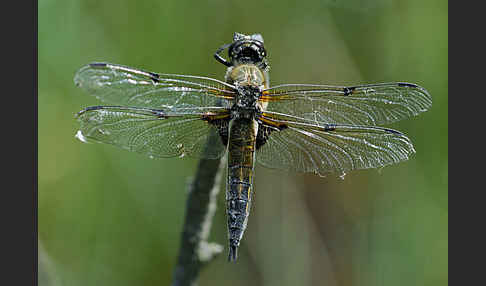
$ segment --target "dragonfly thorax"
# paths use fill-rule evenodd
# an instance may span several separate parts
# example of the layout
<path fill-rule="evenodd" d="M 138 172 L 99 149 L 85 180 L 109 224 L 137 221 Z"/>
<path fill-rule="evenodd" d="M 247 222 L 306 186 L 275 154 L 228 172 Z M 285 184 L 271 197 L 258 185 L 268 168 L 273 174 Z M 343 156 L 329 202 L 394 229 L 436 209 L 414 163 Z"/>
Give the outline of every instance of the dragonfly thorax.
<path fill-rule="evenodd" d="M 236 86 L 241 86 L 250 85 L 261 88 L 265 85 L 265 77 L 263 71 L 257 66 L 253 64 L 243 64 L 241 65 L 235 66 L 228 68 L 226 76 L 226 80 L 230 83 Z"/>
<path fill-rule="evenodd" d="M 237 90 L 234 104 L 231 109 L 233 118 L 252 118 L 255 114 L 255 113 L 261 109 L 258 103 L 258 100 L 262 93 L 265 83 L 265 78 L 263 72 L 258 66 L 251 64 L 244 64 L 231 67 L 228 70 L 226 77 L 226 81 L 234 85 Z"/>
<path fill-rule="evenodd" d="M 260 109 L 258 104 L 258 100 L 261 94 L 261 88 L 251 85 L 244 85 L 238 86 L 237 84 L 237 93 L 235 102 L 231 110 L 232 118 L 253 118 Z"/>

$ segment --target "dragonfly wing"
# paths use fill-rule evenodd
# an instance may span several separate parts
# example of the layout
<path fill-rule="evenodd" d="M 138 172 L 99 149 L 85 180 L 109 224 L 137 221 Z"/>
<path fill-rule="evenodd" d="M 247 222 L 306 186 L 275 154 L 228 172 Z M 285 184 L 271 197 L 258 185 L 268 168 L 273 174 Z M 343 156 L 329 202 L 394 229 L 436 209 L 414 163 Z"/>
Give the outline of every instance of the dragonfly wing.
<path fill-rule="evenodd" d="M 159 158 L 179 156 L 186 156 L 213 159 L 219 158 L 224 154 L 226 147 L 221 140 L 216 140 L 217 144 L 206 146 L 210 136 L 219 136 L 219 122 L 229 119 L 229 115 L 226 109 L 220 108 L 207 109 L 201 113 L 172 110 L 167 112 L 162 110 L 128 107 L 104 106 L 97 106 L 83 109 L 77 114 L 77 118 L 80 123 L 80 129 L 76 136 L 82 141 L 107 143 L 125 149 L 146 155 L 152 158 Z"/>
<path fill-rule="evenodd" d="M 92 63 L 81 68 L 76 74 L 74 80 L 76 85 L 80 87 L 90 94 L 107 103 L 117 105 L 163 109 L 203 107 L 228 106 L 234 95 L 233 86 L 218 80 L 204 77 L 153 73 L 123 66 L 105 63 Z"/>
<path fill-rule="evenodd" d="M 329 172 L 343 173 L 355 169 L 363 169 L 380 167 L 400 162 L 408 159 L 415 151 L 411 142 L 404 134 L 391 129 L 376 127 L 371 127 L 336 124 L 316 125 L 309 121 L 298 121 L 293 118 L 267 112 L 259 117 L 260 124 L 268 130 L 272 130 L 267 137 L 265 143 L 257 150 L 257 162 L 266 167 L 287 170 L 305 172 L 311 172 L 323 175 Z"/>
<path fill-rule="evenodd" d="M 430 108 L 432 101 L 428 92 L 423 88 L 417 85 L 408 83 L 384 83 L 347 87 L 300 84 L 288 84 L 276 86 L 263 91 L 263 95 L 260 100 L 269 104 L 266 110 L 295 116 L 303 119 L 312 121 L 316 125 L 332 123 L 337 124 L 368 125 L 376 125 L 394 122 L 423 112 Z"/>

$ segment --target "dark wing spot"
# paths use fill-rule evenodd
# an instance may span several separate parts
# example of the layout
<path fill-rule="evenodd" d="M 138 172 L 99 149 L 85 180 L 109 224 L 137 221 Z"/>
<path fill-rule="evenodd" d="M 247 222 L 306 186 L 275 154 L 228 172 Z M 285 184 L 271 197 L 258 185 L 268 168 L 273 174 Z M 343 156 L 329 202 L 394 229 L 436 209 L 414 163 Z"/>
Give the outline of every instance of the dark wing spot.
<path fill-rule="evenodd" d="M 229 116 L 228 118 L 218 119 L 214 119 L 210 116 L 202 116 L 201 119 L 216 127 L 220 136 L 222 144 L 227 147 L 228 140 L 228 136 Z"/>
<path fill-rule="evenodd" d="M 147 73 L 151 76 L 150 77 L 154 83 L 158 83 L 159 81 L 160 76 L 156 73 L 150 72 Z"/>
<path fill-rule="evenodd" d="M 353 91 L 357 88 L 355 87 L 346 87 L 342 90 L 344 91 L 344 96 L 347 96 L 353 93 Z"/>
<path fill-rule="evenodd" d="M 258 131 L 256 139 L 256 148 L 257 150 L 261 148 L 267 141 L 272 131 L 274 131 L 273 129 L 267 126 L 260 123 L 258 129 Z"/>
<path fill-rule="evenodd" d="M 324 131 L 334 131 L 336 129 L 335 126 L 336 125 L 330 124 L 326 124 L 324 127 Z"/>
<path fill-rule="evenodd" d="M 152 114 L 156 115 L 158 118 L 162 118 L 167 119 L 168 117 L 164 111 L 162 110 L 152 110 Z"/>
<path fill-rule="evenodd" d="M 103 106 L 89 106 L 91 107 L 87 107 L 83 110 L 85 111 L 89 111 L 101 109 L 106 108 Z"/>
<path fill-rule="evenodd" d="M 410 83 L 400 83 L 402 82 L 398 83 L 398 86 L 402 87 L 406 87 L 417 88 L 418 86 L 418 85 Z"/>
<path fill-rule="evenodd" d="M 396 130 L 385 128 L 383 130 L 389 133 L 395 134 L 398 135 L 402 135 L 404 134 Z"/>
<path fill-rule="evenodd" d="M 89 66 L 95 68 L 99 68 L 106 67 L 107 65 L 106 63 L 96 62 L 92 63 L 90 63 Z"/>

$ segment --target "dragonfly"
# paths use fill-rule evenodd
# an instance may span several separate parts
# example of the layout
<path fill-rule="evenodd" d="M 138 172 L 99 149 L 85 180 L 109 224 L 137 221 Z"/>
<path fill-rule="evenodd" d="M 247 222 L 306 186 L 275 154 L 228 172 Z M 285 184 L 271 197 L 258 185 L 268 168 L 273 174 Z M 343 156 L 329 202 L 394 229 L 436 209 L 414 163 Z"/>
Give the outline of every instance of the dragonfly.
<path fill-rule="evenodd" d="M 91 63 L 81 68 L 74 76 L 74 83 L 89 94 L 111 105 L 86 107 L 75 115 L 81 126 L 75 137 L 84 142 L 101 142 L 146 155 L 151 158 L 188 157 L 217 159 L 227 154 L 226 209 L 229 246 L 228 261 L 236 261 L 238 248 L 246 228 L 250 209 L 255 163 L 272 169 L 313 173 L 323 176 L 333 172 L 339 174 L 358 169 L 378 168 L 408 160 L 415 150 L 410 139 L 399 131 L 379 126 L 417 115 L 429 109 L 432 103 L 430 94 L 422 87 L 416 84 L 400 82 L 344 86 L 313 84 L 285 84 L 270 86 L 268 57 L 262 35 L 234 33 L 233 41 L 220 47 L 214 54 L 215 59 L 227 68 L 224 81 L 202 76 L 157 73 L 110 63 Z M 208 147 L 207 141 L 214 135 L 218 140 Z M 225 57 L 220 54 L 227 49 L 229 54 Z"/>

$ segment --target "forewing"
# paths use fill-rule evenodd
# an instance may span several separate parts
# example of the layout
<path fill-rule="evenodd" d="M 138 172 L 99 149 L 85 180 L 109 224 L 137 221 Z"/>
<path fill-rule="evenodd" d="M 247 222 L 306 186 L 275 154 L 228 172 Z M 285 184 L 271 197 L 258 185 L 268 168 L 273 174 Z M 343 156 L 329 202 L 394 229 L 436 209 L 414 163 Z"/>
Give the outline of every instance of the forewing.
<path fill-rule="evenodd" d="M 81 125 L 76 137 L 84 142 L 98 142 L 110 144 L 125 149 L 146 155 L 152 158 L 159 158 L 179 156 L 186 156 L 213 159 L 221 157 L 226 149 L 220 140 L 214 140 L 218 143 L 207 146 L 207 142 L 210 136 L 218 136 L 218 127 L 210 122 L 219 119 L 223 119 L 230 116 L 224 108 L 207 110 L 203 113 L 198 113 L 173 110 L 168 112 L 160 110 L 140 108 L 105 106 L 95 106 L 83 110 L 77 114 L 77 118 Z"/>
<path fill-rule="evenodd" d="M 304 172 L 311 172 L 323 175 L 329 172 L 336 172 L 340 174 L 355 169 L 363 169 L 380 167 L 400 162 L 408 159 L 415 151 L 411 142 L 406 136 L 395 130 L 377 127 L 371 127 L 335 124 L 330 124 L 318 126 L 306 121 L 296 121 L 289 117 L 279 116 L 268 112 L 259 117 L 260 124 L 273 129 L 265 143 L 257 152 L 257 161 L 265 167 Z"/>
<path fill-rule="evenodd" d="M 74 82 L 88 93 L 109 104 L 160 109 L 176 109 L 202 107 L 229 106 L 230 102 L 234 96 L 233 87 L 226 83 L 210 78 L 191 76 L 153 73 L 123 66 L 105 63 L 94 63 L 82 67 L 75 75 Z"/>
<path fill-rule="evenodd" d="M 320 85 L 290 84 L 276 86 L 263 91 L 262 102 L 268 102 L 268 111 L 291 115 L 310 121 L 317 125 L 332 123 L 337 124 L 367 125 L 371 126 L 394 122 L 423 112 L 430 108 L 432 101 L 430 96 L 426 90 L 418 85 L 407 83 L 385 83 L 383 84 L 376 84 L 346 87 Z"/>

